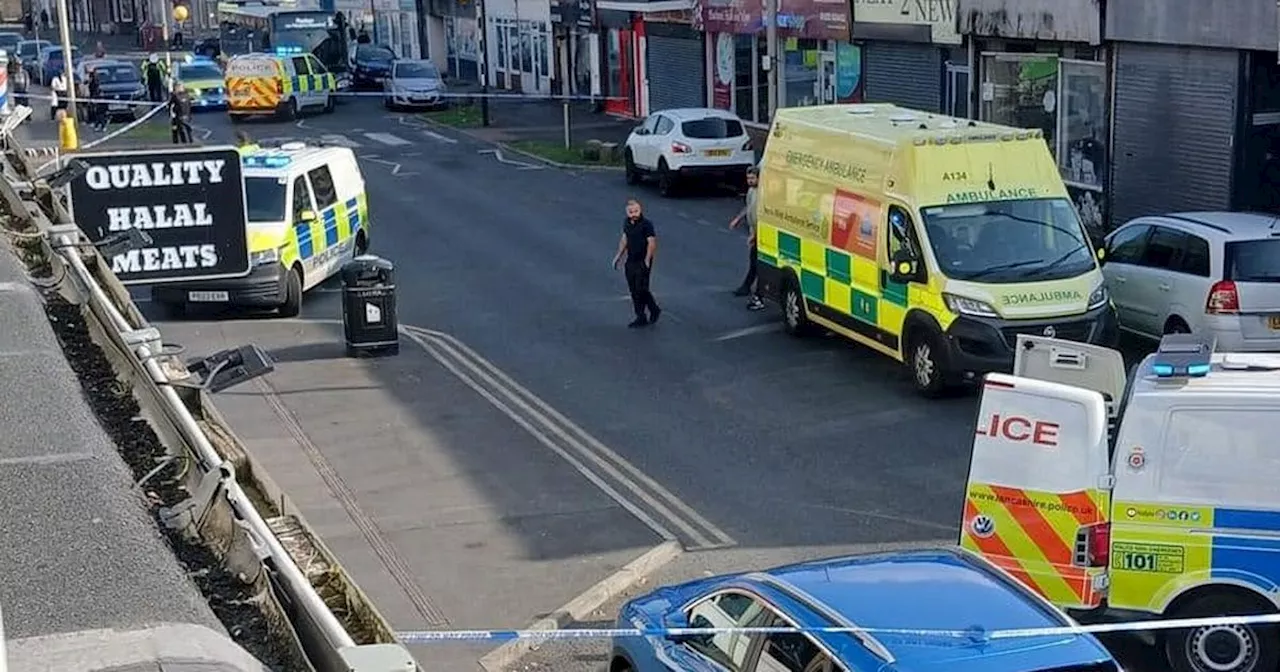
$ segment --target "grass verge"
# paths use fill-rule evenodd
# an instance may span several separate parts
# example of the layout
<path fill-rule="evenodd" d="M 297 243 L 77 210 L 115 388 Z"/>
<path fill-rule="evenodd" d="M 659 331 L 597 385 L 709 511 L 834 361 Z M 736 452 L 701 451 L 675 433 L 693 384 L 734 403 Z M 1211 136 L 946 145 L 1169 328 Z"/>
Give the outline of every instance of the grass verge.
<path fill-rule="evenodd" d="M 594 147 L 586 145 L 576 145 L 566 148 L 563 143 L 533 140 L 522 140 L 508 143 L 511 148 L 558 163 L 573 165 L 590 166 L 618 166 L 622 165 L 616 156 L 601 152 L 599 147 Z"/>
<path fill-rule="evenodd" d="M 424 112 L 422 116 L 426 119 L 449 126 L 457 128 L 479 128 L 482 124 L 481 112 L 478 106 L 471 104 L 455 104 L 441 110 Z"/>

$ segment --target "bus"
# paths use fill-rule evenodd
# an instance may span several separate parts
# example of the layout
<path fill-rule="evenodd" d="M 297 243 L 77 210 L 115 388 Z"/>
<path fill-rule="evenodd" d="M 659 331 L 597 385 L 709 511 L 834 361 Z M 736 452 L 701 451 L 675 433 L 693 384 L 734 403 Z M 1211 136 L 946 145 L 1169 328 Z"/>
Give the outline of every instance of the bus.
<path fill-rule="evenodd" d="M 354 52 L 354 39 L 343 16 L 318 9 L 301 9 L 277 4 L 237 2 L 218 4 L 221 51 L 228 56 L 256 52 L 271 52 L 282 47 L 300 48 L 315 55 L 335 77 L 339 88 L 347 88 L 350 83 L 351 59 Z"/>

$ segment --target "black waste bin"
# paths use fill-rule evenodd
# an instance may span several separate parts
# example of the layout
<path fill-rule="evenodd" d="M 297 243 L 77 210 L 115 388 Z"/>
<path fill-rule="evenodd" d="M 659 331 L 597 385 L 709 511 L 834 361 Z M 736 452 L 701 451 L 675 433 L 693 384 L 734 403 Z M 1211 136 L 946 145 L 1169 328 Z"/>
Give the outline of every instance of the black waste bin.
<path fill-rule="evenodd" d="M 361 353 L 393 355 L 398 353 L 399 337 L 395 301 L 394 266 L 390 261 L 372 255 L 362 255 L 343 266 L 341 273 L 343 289 L 343 322 L 347 356 L 356 356 Z"/>

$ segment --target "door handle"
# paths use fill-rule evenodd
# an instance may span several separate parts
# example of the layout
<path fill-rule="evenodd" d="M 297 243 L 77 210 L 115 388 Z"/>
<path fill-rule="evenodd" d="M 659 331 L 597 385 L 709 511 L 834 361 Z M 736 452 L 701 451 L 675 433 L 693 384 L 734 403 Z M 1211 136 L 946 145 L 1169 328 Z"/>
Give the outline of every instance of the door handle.
<path fill-rule="evenodd" d="M 1158 286 L 1161 291 L 1169 291 L 1171 290 L 1171 286 L 1167 283 L 1163 283 Z"/>

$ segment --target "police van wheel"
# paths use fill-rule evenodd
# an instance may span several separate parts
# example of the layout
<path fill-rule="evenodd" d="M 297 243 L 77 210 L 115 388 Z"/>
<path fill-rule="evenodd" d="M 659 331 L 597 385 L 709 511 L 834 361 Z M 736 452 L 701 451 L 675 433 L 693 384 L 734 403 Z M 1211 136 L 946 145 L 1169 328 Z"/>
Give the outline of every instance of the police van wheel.
<path fill-rule="evenodd" d="M 1165 637 L 1165 653 L 1174 672 L 1271 672 L 1280 666 L 1280 632 L 1276 628 L 1257 625 L 1230 624 L 1205 626 L 1187 630 L 1170 631 Z M 1274 609 L 1260 599 L 1248 599 L 1243 596 L 1221 592 L 1207 594 L 1194 599 L 1171 614 L 1171 618 L 1198 618 L 1234 615 L 1253 615 L 1270 612 Z"/>
<path fill-rule="evenodd" d="M 335 110 L 335 98 L 331 93 L 326 99 L 325 105 L 323 111 L 326 114 L 332 114 Z"/>
<path fill-rule="evenodd" d="M 941 396 L 946 388 L 944 357 L 941 340 L 930 331 L 920 328 L 909 334 L 906 355 L 904 360 L 916 391 L 923 396 L 930 398 Z"/>
<path fill-rule="evenodd" d="M 245 119 L 244 115 L 234 114 L 230 114 L 229 116 L 232 124 L 239 124 L 244 123 Z"/>
<path fill-rule="evenodd" d="M 299 114 L 299 108 L 296 99 L 290 98 L 285 108 L 285 119 L 290 121 L 298 119 Z"/>
<path fill-rule="evenodd" d="M 302 276 L 300 270 L 296 267 L 289 270 L 289 276 L 286 281 L 285 296 L 284 304 L 279 309 L 280 316 L 289 318 L 298 316 L 300 313 L 302 300 L 303 288 Z"/>
<path fill-rule="evenodd" d="M 805 336 L 812 332 L 812 324 L 807 318 L 803 296 L 795 280 L 788 277 L 784 282 L 781 294 L 781 301 L 783 312 L 784 329 L 789 334 L 795 336 Z"/>

